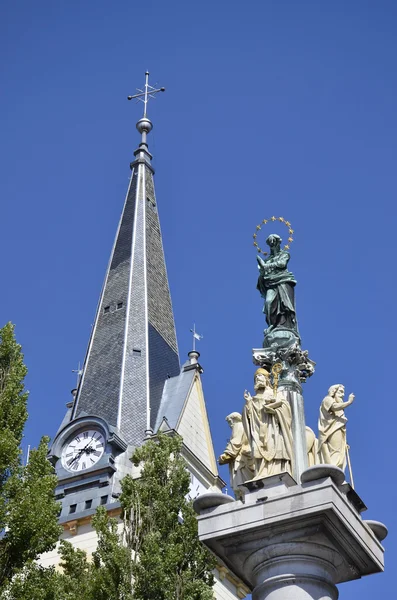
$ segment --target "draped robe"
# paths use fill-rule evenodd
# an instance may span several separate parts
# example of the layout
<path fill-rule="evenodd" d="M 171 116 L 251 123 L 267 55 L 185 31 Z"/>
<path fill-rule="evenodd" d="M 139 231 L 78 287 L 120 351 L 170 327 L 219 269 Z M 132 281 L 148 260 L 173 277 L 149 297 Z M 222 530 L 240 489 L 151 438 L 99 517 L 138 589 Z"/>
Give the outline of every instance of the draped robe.
<path fill-rule="evenodd" d="M 274 409 L 274 414 L 270 414 L 265 410 L 266 405 L 274 401 L 272 389 L 268 388 L 263 394 L 258 394 L 246 402 L 243 413 L 243 424 L 246 435 L 250 443 L 252 456 L 255 464 L 255 480 L 287 471 L 292 475 L 292 434 L 291 429 L 292 417 L 289 403 L 282 394 L 278 394 L 277 401 L 281 401 L 281 406 Z"/>
<path fill-rule="evenodd" d="M 332 405 L 338 402 L 337 398 L 327 395 L 322 402 L 320 409 L 320 415 L 318 425 L 319 432 L 318 441 L 318 451 L 321 464 L 330 464 L 338 467 L 344 470 L 346 466 L 346 427 L 347 419 L 343 409 L 335 411 L 330 410 Z"/>
<path fill-rule="evenodd" d="M 290 329 L 297 330 L 297 326 L 295 310 L 294 288 L 296 281 L 292 273 L 286 269 L 290 256 L 288 252 L 281 250 L 276 254 L 269 256 L 263 263 L 267 268 L 266 272 L 262 267 L 258 278 L 257 288 L 265 301 L 263 311 L 266 317 L 266 321 L 269 327 L 285 327 Z"/>
<path fill-rule="evenodd" d="M 237 495 L 241 495 L 241 491 L 238 486 L 251 479 L 254 477 L 253 460 L 251 456 L 251 449 L 241 421 L 235 420 L 232 425 L 232 435 L 223 453 L 234 459 L 229 464 L 231 484 L 234 491 Z"/>

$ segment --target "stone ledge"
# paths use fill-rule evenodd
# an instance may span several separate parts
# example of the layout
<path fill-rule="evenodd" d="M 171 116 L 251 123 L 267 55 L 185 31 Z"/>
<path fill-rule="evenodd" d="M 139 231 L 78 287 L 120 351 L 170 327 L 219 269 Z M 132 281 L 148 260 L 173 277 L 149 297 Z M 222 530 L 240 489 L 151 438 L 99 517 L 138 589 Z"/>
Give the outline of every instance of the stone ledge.
<path fill-rule="evenodd" d="M 289 488 L 284 495 L 271 497 L 261 502 L 234 502 L 216 507 L 201 514 L 198 518 L 200 539 L 227 565 L 230 570 L 251 589 L 255 584 L 254 567 L 249 565 L 249 558 L 255 555 L 258 561 L 261 553 L 263 561 L 270 560 L 271 556 L 280 558 L 285 551 L 288 555 L 302 554 L 308 559 L 320 558 L 322 553 L 334 572 L 335 583 L 340 583 L 358 578 L 364 575 L 383 571 L 383 557 L 384 551 L 377 537 L 333 481 L 329 477 L 323 480 L 307 482 L 304 487 L 297 485 Z M 252 493 L 258 495 L 260 490 Z"/>

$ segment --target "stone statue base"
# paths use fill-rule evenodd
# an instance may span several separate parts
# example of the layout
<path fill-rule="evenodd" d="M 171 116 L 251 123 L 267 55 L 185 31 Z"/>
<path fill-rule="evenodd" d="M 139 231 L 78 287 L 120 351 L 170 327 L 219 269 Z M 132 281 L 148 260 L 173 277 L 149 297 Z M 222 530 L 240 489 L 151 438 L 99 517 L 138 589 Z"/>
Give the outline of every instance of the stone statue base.
<path fill-rule="evenodd" d="M 380 542 L 387 530 L 381 523 L 364 521 L 360 514 L 360 504 L 357 499 L 349 496 L 350 484 L 342 483 L 343 471 L 322 464 L 320 470 L 309 469 L 306 477 L 304 471 L 299 485 L 287 474 L 266 478 L 261 481 L 248 482 L 245 503 L 229 500 L 227 504 L 212 502 L 210 507 L 205 501 L 205 494 L 194 501 L 194 508 L 199 515 L 198 520 L 200 540 L 234 572 L 252 591 L 252 600 L 338 600 L 337 584 L 382 571 L 384 567 L 384 550 Z"/>
<path fill-rule="evenodd" d="M 264 489 L 272 488 L 273 492 L 277 488 L 282 489 L 283 491 L 287 488 L 297 484 L 293 477 L 287 472 L 283 472 L 276 475 L 274 475 L 260 479 L 256 478 L 245 482 L 238 487 L 243 489 L 245 493 L 249 492 L 249 493 Z"/>

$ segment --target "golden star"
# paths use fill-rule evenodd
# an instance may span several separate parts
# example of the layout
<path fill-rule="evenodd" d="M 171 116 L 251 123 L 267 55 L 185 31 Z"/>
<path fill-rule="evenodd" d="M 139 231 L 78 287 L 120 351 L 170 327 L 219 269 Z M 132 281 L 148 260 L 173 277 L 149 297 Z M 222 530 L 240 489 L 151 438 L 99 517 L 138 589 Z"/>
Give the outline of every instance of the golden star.
<path fill-rule="evenodd" d="M 294 230 L 293 229 L 289 229 L 289 233 L 292 234 L 294 233 Z"/>
<path fill-rule="evenodd" d="M 257 236 L 256 232 L 254 235 L 253 233 L 253 235 L 254 240 Z"/>
<path fill-rule="evenodd" d="M 289 245 L 285 245 L 284 248 L 284 249 L 288 249 L 291 247 Z"/>
<path fill-rule="evenodd" d="M 285 223 L 289 228 L 291 225 L 292 224 L 288 221 L 285 221 Z"/>
<path fill-rule="evenodd" d="M 279 217 L 279 221 L 284 222 L 284 218 L 283 217 Z"/>
<path fill-rule="evenodd" d="M 293 242 L 293 238 L 291 237 L 289 237 L 288 240 L 288 242 Z"/>
<path fill-rule="evenodd" d="M 256 227 L 257 230 L 260 230 L 261 228 L 260 224 L 259 226 L 258 224 Z"/>
<path fill-rule="evenodd" d="M 271 219 L 273 221 L 277 220 L 276 219 L 276 217 L 272 216 Z"/>
<path fill-rule="evenodd" d="M 263 222 L 263 224 L 267 224 L 268 220 L 266 219 L 264 219 Z"/>

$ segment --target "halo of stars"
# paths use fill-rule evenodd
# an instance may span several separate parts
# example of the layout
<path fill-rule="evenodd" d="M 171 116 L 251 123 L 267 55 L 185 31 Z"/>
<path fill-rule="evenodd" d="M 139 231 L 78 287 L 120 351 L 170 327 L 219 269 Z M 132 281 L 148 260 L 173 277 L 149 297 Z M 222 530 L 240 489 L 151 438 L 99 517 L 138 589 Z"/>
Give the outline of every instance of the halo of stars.
<path fill-rule="evenodd" d="M 257 236 L 263 225 L 265 225 L 269 222 L 274 222 L 278 221 L 285 224 L 289 231 L 288 243 L 284 245 L 284 250 L 290 250 L 290 244 L 294 241 L 293 237 L 294 231 L 290 222 L 286 220 L 282 217 L 277 217 L 273 216 L 269 219 L 264 219 L 260 224 L 256 226 L 256 231 L 253 235 L 254 240 L 253 244 L 257 250 L 257 252 L 262 254 L 266 256 L 268 252 L 263 251 L 259 246 L 257 242 Z"/>

